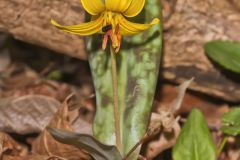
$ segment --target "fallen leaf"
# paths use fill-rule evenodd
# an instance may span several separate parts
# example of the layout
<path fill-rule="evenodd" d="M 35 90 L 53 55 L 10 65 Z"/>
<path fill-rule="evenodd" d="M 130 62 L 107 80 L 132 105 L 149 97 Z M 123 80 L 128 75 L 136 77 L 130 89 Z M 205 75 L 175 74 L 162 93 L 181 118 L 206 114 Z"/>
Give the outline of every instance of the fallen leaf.
<path fill-rule="evenodd" d="M 37 155 L 30 155 L 26 157 L 25 156 L 23 160 L 69 160 L 61 157 L 55 156 L 51 156 Z"/>
<path fill-rule="evenodd" d="M 239 9 L 240 9 L 240 1 L 238 0 L 233 0 L 234 5 Z"/>
<path fill-rule="evenodd" d="M 146 156 L 148 160 L 152 159 L 157 156 L 157 155 L 163 151 L 172 147 L 176 142 L 176 140 L 179 135 L 181 130 L 180 126 L 177 122 L 175 123 L 174 124 L 171 132 L 161 132 L 157 139 L 158 140 L 151 141 L 147 146 Z"/>
<path fill-rule="evenodd" d="M 155 130 L 153 129 L 157 130 L 154 132 L 158 132 L 161 131 L 159 136 L 157 140 L 152 141 L 147 145 L 147 149 L 146 156 L 148 159 L 152 159 L 160 153 L 165 150 L 172 147 L 174 145 L 179 134 L 181 129 L 179 123 L 178 124 L 179 117 L 175 118 L 175 114 L 180 108 L 182 104 L 185 93 L 188 87 L 193 80 L 193 78 L 181 84 L 178 88 L 178 94 L 172 102 L 168 104 L 168 107 L 164 108 L 160 108 L 157 113 L 152 113 L 151 117 L 150 126 L 149 128 Z"/>
<path fill-rule="evenodd" d="M 208 123 L 208 125 L 212 128 L 219 129 L 221 126 L 221 118 L 223 114 L 229 111 L 229 106 L 223 102 L 216 101 L 216 100 L 210 97 L 207 97 L 201 94 L 199 94 L 191 92 L 186 92 L 186 93 L 183 100 L 181 108 L 177 111 L 176 115 L 183 115 L 184 117 L 191 111 L 193 107 L 200 109 L 204 114 Z M 158 95 L 159 96 L 157 100 L 155 100 L 154 107 L 154 111 L 159 113 L 159 111 L 163 110 L 167 110 L 170 103 L 174 100 L 178 93 L 173 85 L 165 84 L 159 92 Z"/>
<path fill-rule="evenodd" d="M 174 99 L 168 104 L 164 106 L 159 107 L 157 111 L 157 114 L 153 113 L 152 113 L 151 117 L 150 126 L 149 128 L 159 128 L 163 127 L 164 130 L 171 131 L 175 123 L 175 116 L 174 116 L 176 113 L 180 108 L 182 104 L 185 93 L 188 87 L 193 80 L 193 78 L 189 80 L 182 83 L 178 88 L 178 93 Z"/>
<path fill-rule="evenodd" d="M 43 96 L 41 95 L 26 95 L 28 96 L 17 97 L 1 98 L 0 101 L 0 130 L 2 131 L 21 134 L 37 133 L 41 132 L 44 128 L 50 121 L 53 115 L 57 110 L 60 105 L 60 102 L 50 97 Z"/>
<path fill-rule="evenodd" d="M 49 134 L 47 130 L 44 130 L 37 139 L 33 142 L 32 147 L 32 152 L 35 154 L 53 156 L 59 156 L 65 158 L 69 160 L 78 160 L 80 159 L 87 160 L 91 159 L 91 156 L 84 151 L 75 147 L 68 145 L 63 144 L 58 142 Z M 73 129 L 71 125 L 71 121 L 74 121 L 72 117 L 69 117 L 69 107 L 73 105 L 68 106 L 70 101 L 71 103 L 71 100 L 72 96 L 69 96 L 62 104 L 58 111 L 57 112 L 54 116 L 49 125 L 49 127 L 60 129 L 63 129 L 69 131 L 73 131 Z"/>
<path fill-rule="evenodd" d="M 39 77 L 37 73 L 28 67 L 24 65 L 18 64 L 13 64 L 5 70 L 3 74 L 1 76 L 2 86 L 4 89 L 8 89 L 23 88 L 28 85 L 33 84 L 38 80 L 39 80 Z"/>
<path fill-rule="evenodd" d="M 28 95 L 42 95 L 51 97 L 56 99 L 60 101 L 61 103 L 72 91 L 72 90 L 70 86 L 64 83 L 58 83 L 54 81 L 46 80 L 39 80 L 35 82 L 37 83 L 30 84 L 23 87 L 4 90 L 2 93 L 1 97 L 16 97 Z"/>
<path fill-rule="evenodd" d="M 178 88 L 178 94 L 177 96 L 169 106 L 169 111 L 173 113 L 174 113 L 179 110 L 182 104 L 184 96 L 185 96 L 186 91 L 190 84 L 194 79 L 194 78 L 191 79 L 182 83 Z"/>
<path fill-rule="evenodd" d="M 17 142 L 12 138 L 8 135 L 6 133 L 0 132 L 0 159 L 3 159 L 8 156 L 26 156 L 28 154 L 28 150 L 27 147 L 21 144 L 20 144 Z"/>
<path fill-rule="evenodd" d="M 0 73 L 4 71 L 10 64 L 11 62 L 9 54 L 9 50 L 5 49 L 1 51 L 0 58 Z"/>
<path fill-rule="evenodd" d="M 24 157 L 14 156 L 5 156 L 0 160 L 26 160 L 22 158 Z"/>
<path fill-rule="evenodd" d="M 39 95 L 43 95 L 52 97 L 62 102 L 69 94 L 73 92 L 73 87 L 68 84 L 64 83 L 60 83 L 55 81 L 47 80 L 39 74 L 30 68 L 24 65 L 15 63 L 10 66 L 2 73 L 1 72 L 0 81 L 0 87 L 2 88 L 2 92 L 0 92 L 0 97 L 16 97 L 20 96 L 36 94 Z"/>
<path fill-rule="evenodd" d="M 6 156 L 1 160 L 68 160 L 66 159 L 61 157 L 53 156 L 36 155 L 35 155 L 30 155 L 22 157 L 18 156 Z"/>

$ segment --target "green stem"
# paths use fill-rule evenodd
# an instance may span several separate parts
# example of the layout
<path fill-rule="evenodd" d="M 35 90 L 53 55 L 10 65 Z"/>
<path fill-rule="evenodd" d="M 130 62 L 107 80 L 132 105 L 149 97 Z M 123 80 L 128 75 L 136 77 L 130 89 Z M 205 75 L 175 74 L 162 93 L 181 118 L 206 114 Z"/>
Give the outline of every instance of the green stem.
<path fill-rule="evenodd" d="M 111 59 L 112 75 L 112 84 L 113 88 L 114 104 L 114 117 L 115 131 L 116 141 L 116 145 L 118 149 L 120 152 L 121 153 L 123 148 L 122 147 L 121 134 L 120 130 L 120 126 L 119 109 L 119 104 L 118 87 L 117 73 L 116 60 L 116 54 L 113 48 L 111 47 L 110 51 L 111 53 Z"/>
<path fill-rule="evenodd" d="M 219 157 L 228 140 L 228 137 L 224 137 L 222 140 L 220 145 L 217 151 L 217 157 Z"/>

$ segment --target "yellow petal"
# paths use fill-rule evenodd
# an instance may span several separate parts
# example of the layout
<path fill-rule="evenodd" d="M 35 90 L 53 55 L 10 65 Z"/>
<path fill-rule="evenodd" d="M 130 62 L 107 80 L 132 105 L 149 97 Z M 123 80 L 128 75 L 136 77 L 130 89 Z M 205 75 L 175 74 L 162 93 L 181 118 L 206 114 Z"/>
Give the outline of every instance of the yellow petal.
<path fill-rule="evenodd" d="M 81 0 L 81 2 L 84 8 L 89 14 L 93 15 L 97 15 L 105 10 L 105 6 L 103 2 L 101 1 L 103 0 Z"/>
<path fill-rule="evenodd" d="M 68 26 L 63 26 L 59 25 L 56 21 L 52 20 L 51 19 L 51 23 L 59 29 L 66 32 L 75 34 L 83 36 L 86 36 L 91 35 L 97 33 L 101 33 L 103 23 L 103 19 L 104 18 L 100 17 L 99 18 L 93 21 L 87 22 L 88 23 L 83 23 L 78 25 Z"/>
<path fill-rule="evenodd" d="M 133 0 L 105 0 L 105 3 L 106 9 L 110 11 L 123 13 L 124 12 L 128 9 L 132 1 Z"/>
<path fill-rule="evenodd" d="M 157 18 L 153 19 L 151 23 L 147 24 L 144 24 L 134 23 L 127 20 L 123 17 L 122 17 L 120 18 L 119 18 L 120 34 L 123 35 L 132 35 L 140 33 L 148 29 L 154 25 L 158 23 L 159 23 L 160 20 Z"/>
<path fill-rule="evenodd" d="M 132 1 L 130 5 L 127 10 L 123 13 L 126 17 L 133 17 L 139 14 L 142 10 L 145 4 L 145 0 L 132 0 Z"/>

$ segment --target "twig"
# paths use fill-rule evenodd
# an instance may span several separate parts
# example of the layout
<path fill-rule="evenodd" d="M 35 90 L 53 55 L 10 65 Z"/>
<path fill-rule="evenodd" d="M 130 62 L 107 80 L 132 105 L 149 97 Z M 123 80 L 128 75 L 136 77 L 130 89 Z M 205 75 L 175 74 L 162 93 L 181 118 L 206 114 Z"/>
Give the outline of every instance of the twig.
<path fill-rule="evenodd" d="M 127 154 L 123 159 L 123 160 L 127 160 L 130 156 L 137 148 L 139 146 L 142 144 L 143 144 L 144 140 L 148 137 L 148 133 L 147 135 L 146 133 L 142 139 L 140 139 L 140 141 L 136 144 L 134 146 Z"/>
<path fill-rule="evenodd" d="M 147 133 L 137 142 L 134 146 L 127 154 L 123 159 L 123 160 L 127 160 L 131 155 L 137 148 L 138 147 L 144 143 L 148 138 L 154 135 L 155 135 L 160 132 L 161 128 L 160 127 L 156 127 L 154 128 L 148 129 Z"/>
<path fill-rule="evenodd" d="M 115 129 L 116 141 L 116 145 L 121 154 L 122 150 L 122 144 L 121 137 L 120 126 L 119 109 L 119 104 L 118 87 L 117 73 L 116 60 L 116 54 L 113 48 L 111 47 L 110 46 L 111 58 L 112 75 L 113 97 L 114 95 L 114 117 Z"/>

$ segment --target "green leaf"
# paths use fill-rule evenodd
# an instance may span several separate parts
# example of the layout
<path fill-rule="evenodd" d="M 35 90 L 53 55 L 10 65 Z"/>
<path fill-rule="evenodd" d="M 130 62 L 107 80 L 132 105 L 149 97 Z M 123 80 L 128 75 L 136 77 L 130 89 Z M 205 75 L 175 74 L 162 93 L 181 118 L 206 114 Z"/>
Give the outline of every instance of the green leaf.
<path fill-rule="evenodd" d="M 161 55 L 162 43 L 162 29 L 161 24 L 159 24 L 141 34 L 123 37 L 121 51 L 116 55 L 117 61 L 118 77 L 118 81 L 120 116 L 121 125 L 120 123 L 123 146 L 123 154 L 126 155 L 129 151 L 143 136 L 146 131 L 148 123 L 155 91 Z M 95 36 L 88 41 L 89 60 L 93 77 L 96 92 L 97 110 L 94 123 L 94 136 L 103 143 L 110 145 L 116 145 L 115 135 L 114 118 L 113 91 L 111 73 L 111 65 L 109 49 L 105 51 L 101 49 L 101 40 L 99 37 Z M 140 15 L 133 21 L 141 23 L 149 23 L 156 17 L 161 17 L 161 9 L 159 0 L 150 0 L 146 2 L 145 7 Z M 139 148 L 134 154 L 130 160 L 135 160 L 139 152 Z"/>
<path fill-rule="evenodd" d="M 206 43 L 204 49 L 205 47 L 205 51 L 210 58 L 225 68 L 234 72 L 239 73 L 240 73 L 240 43 L 236 42 L 224 41 L 211 41 L 213 42 Z"/>
<path fill-rule="evenodd" d="M 119 152 L 115 146 L 108 146 L 101 143 L 97 140 L 89 135 L 79 134 L 59 129 L 49 128 L 47 128 L 47 129 L 56 140 L 62 143 L 72 145 L 80 149 L 84 149 L 85 150 L 96 160 L 122 160 L 122 158 Z"/>
<path fill-rule="evenodd" d="M 236 108 L 238 107 L 231 109 L 229 112 L 224 114 L 222 118 L 222 122 L 223 124 L 221 128 L 221 131 L 226 134 L 230 135 L 235 136 L 240 134 L 240 108 Z"/>
<path fill-rule="evenodd" d="M 193 109 L 187 121 L 184 125 L 173 149 L 173 156 L 174 160 L 216 160 L 216 149 L 212 138 L 210 133 L 206 122 L 203 115 L 199 110 L 195 109 Z"/>

